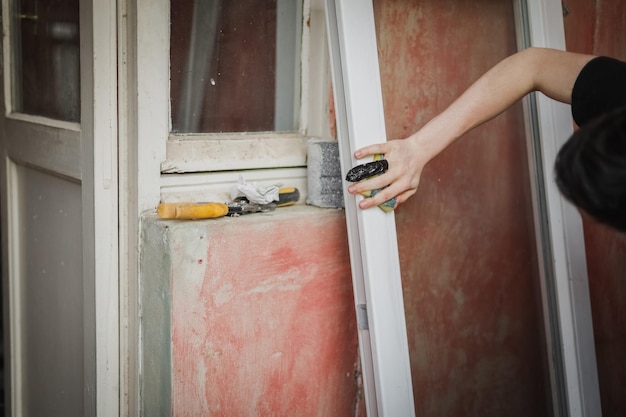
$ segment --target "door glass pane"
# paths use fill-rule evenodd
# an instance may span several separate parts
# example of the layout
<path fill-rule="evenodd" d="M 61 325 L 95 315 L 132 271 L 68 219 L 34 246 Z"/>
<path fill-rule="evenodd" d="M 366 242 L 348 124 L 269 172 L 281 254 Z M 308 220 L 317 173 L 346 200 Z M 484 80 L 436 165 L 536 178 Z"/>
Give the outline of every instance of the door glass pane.
<path fill-rule="evenodd" d="M 553 415 L 547 351 L 542 309 L 540 276 L 534 234 L 533 213 L 522 104 L 518 103 L 497 118 L 470 132 L 430 162 L 423 171 L 417 193 L 396 211 L 396 217 L 416 415 L 434 417 L 455 416 L 516 417 Z M 477 3 L 463 0 L 423 0 L 409 2 L 374 0 L 386 125 L 389 138 L 407 137 L 444 109 L 479 77 L 499 61 L 517 51 L 513 1 L 487 0 Z"/>
<path fill-rule="evenodd" d="M 84 325 L 85 315 L 92 307 L 83 305 L 85 287 L 83 283 L 82 257 L 81 184 L 18 164 L 16 172 L 17 186 L 14 195 L 18 212 L 16 229 L 20 235 L 15 253 L 19 254 L 16 281 L 10 286 L 19 289 L 19 295 L 11 298 L 17 319 L 13 318 L 19 327 L 16 345 L 20 347 L 20 353 L 11 359 L 20 358 L 15 368 L 21 379 L 19 407 L 23 410 L 22 416 L 76 416 L 85 415 L 85 368 L 85 359 L 84 350 L 85 336 Z M 59 244 L 61 235 L 64 243 Z"/>
<path fill-rule="evenodd" d="M 13 110 L 17 112 L 48 117 L 60 120 L 76 122 L 80 121 L 79 14 L 79 0 L 15 0 L 12 32 L 14 55 L 14 81 L 12 99 Z"/>
<path fill-rule="evenodd" d="M 227 1 L 215 0 L 171 1 L 171 107 L 173 131 L 187 133 L 285 131 L 296 131 L 296 118 L 299 99 L 299 67 L 300 9 L 293 0 L 270 0 L 266 1 L 250 0 Z"/>

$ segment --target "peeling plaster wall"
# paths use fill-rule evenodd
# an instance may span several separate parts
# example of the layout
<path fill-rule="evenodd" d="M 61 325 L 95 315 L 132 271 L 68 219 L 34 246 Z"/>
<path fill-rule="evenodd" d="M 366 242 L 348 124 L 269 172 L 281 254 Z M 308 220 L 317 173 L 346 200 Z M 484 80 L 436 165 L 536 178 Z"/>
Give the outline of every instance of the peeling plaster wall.
<path fill-rule="evenodd" d="M 147 217 L 144 221 L 142 265 L 145 271 L 142 287 L 142 318 L 144 349 L 143 407 L 146 415 L 179 416 L 354 416 L 359 404 L 357 336 L 345 221 L 342 211 L 316 209 L 308 207 L 290 207 L 272 213 L 199 221 L 163 221 L 155 217 Z"/>
<path fill-rule="evenodd" d="M 165 417 L 171 415 L 172 376 L 171 337 L 171 274 L 172 269 L 168 228 L 164 223 L 145 219 L 142 223 L 142 250 L 140 264 L 142 281 L 141 296 L 141 332 L 142 359 L 141 390 L 141 416 Z"/>

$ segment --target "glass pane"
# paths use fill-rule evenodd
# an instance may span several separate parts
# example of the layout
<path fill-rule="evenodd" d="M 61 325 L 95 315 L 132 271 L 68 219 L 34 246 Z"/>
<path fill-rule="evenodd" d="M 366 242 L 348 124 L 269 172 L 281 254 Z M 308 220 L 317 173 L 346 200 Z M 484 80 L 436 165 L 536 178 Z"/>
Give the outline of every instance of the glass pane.
<path fill-rule="evenodd" d="M 540 285 L 539 265 L 536 253 L 530 180 L 527 158 L 523 109 L 520 102 L 496 119 L 470 132 L 430 162 L 422 172 L 418 193 L 396 211 L 399 249 L 416 412 L 418 416 L 441 417 L 446 416 L 519 417 L 552 415 L 552 404 Z M 456 0 L 423 0 L 412 2 L 375 0 L 374 3 L 387 134 L 391 138 L 404 138 L 420 128 L 446 107 L 488 69 L 517 50 L 513 1 L 481 0 L 479 10 L 475 2 Z"/>
<path fill-rule="evenodd" d="M 15 12 L 13 22 L 14 72 L 13 107 L 14 111 L 68 121 L 78 122 L 80 118 L 80 87 L 79 0 L 53 0 L 49 1 L 31 0 L 17 0 L 14 8 Z"/>
<path fill-rule="evenodd" d="M 18 265 L 19 274 L 12 278 L 19 281 L 19 292 L 12 301 L 19 324 L 16 342 L 20 349 L 19 354 L 11 357 L 11 361 L 19 361 L 18 367 L 21 381 L 18 390 L 19 404 L 12 403 L 13 411 L 22 408 L 22 416 L 85 416 L 85 403 L 87 394 L 84 388 L 91 379 L 86 376 L 86 367 L 93 367 L 86 358 L 92 351 L 85 350 L 85 315 L 95 308 L 84 304 L 83 264 L 82 259 L 83 230 L 81 222 L 75 220 L 81 218 L 82 196 L 81 185 L 72 181 L 18 164 L 15 178 L 17 182 L 16 191 L 12 196 L 21 214 L 17 220 L 16 228 L 19 232 Z M 64 242 L 59 245 L 58 236 L 63 236 Z"/>
<path fill-rule="evenodd" d="M 171 1 L 171 106 L 173 131 L 187 133 L 285 131 L 295 131 L 299 90 L 295 85 L 300 76 L 295 53 L 299 49 L 300 29 L 298 8 L 292 0 L 270 0 L 266 1 L 250 0 L 227 1 L 215 0 Z"/>

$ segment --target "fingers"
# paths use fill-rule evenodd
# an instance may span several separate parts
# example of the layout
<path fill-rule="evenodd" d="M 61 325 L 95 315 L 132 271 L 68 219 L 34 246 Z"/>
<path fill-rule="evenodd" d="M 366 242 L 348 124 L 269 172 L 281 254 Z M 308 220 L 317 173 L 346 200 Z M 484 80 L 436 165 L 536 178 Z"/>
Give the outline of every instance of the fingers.
<path fill-rule="evenodd" d="M 375 194 L 370 197 L 364 199 L 359 202 L 359 207 L 363 209 L 378 206 L 395 197 L 399 194 L 401 194 L 401 189 L 395 184 L 389 185 L 390 183 L 391 176 L 384 174 L 383 175 L 359 182 L 348 187 L 348 191 L 352 194 L 367 194 L 371 190 L 378 190 Z M 401 202 L 406 201 L 405 197 Z"/>
<path fill-rule="evenodd" d="M 387 143 L 378 143 L 380 144 L 375 144 L 364 147 L 355 151 L 354 156 L 357 160 L 367 156 L 371 156 L 377 154 L 382 154 L 386 153 Z"/>
<path fill-rule="evenodd" d="M 394 140 L 386 142 L 367 146 L 355 151 L 354 156 L 358 159 L 382 153 L 388 163 L 388 169 L 382 173 L 370 178 L 359 181 L 357 175 L 348 176 L 358 181 L 348 186 L 348 191 L 352 194 L 364 194 L 372 190 L 378 190 L 375 194 L 359 201 L 359 208 L 364 209 L 378 206 L 396 197 L 396 207 L 406 201 L 416 192 L 422 170 L 426 162 L 419 157 L 419 151 L 412 142 L 405 140 Z M 359 169 L 363 171 L 366 164 L 362 164 Z"/>
<path fill-rule="evenodd" d="M 400 194 L 396 197 L 397 201 L 396 207 L 400 204 L 404 203 L 405 202 L 412 196 L 416 193 L 417 189 L 412 189 L 404 192 Z"/>
<path fill-rule="evenodd" d="M 390 200 L 392 200 L 395 196 L 393 192 L 389 192 L 387 188 L 381 190 L 376 193 L 371 197 L 366 198 L 362 199 L 359 203 L 359 207 L 362 209 L 366 209 L 374 207 L 379 206 Z M 394 208 L 398 206 L 398 201 L 396 198 L 396 202 Z"/>
<path fill-rule="evenodd" d="M 359 208 L 363 209 L 367 209 L 378 206 L 395 197 L 396 199 L 396 203 L 394 209 L 408 200 L 412 196 L 416 193 L 416 189 L 410 189 L 405 191 L 398 194 L 392 191 L 391 186 L 378 192 L 375 196 L 367 198 L 362 199 L 359 203 Z"/>
<path fill-rule="evenodd" d="M 352 184 L 348 187 L 348 191 L 352 194 L 360 194 L 370 190 L 381 189 L 389 185 L 390 181 L 388 182 L 387 178 L 390 176 L 386 175 L 381 175 L 376 177 L 375 177 Z"/>
<path fill-rule="evenodd" d="M 410 180 L 403 176 L 398 177 L 394 171 L 389 171 L 384 174 L 353 184 L 348 187 L 348 191 L 353 195 L 366 193 L 371 190 L 381 190 L 371 197 L 365 198 L 359 202 L 359 206 L 362 210 L 377 206 L 395 197 L 396 199 L 396 207 L 405 202 L 416 193 L 419 182 L 419 173 Z"/>

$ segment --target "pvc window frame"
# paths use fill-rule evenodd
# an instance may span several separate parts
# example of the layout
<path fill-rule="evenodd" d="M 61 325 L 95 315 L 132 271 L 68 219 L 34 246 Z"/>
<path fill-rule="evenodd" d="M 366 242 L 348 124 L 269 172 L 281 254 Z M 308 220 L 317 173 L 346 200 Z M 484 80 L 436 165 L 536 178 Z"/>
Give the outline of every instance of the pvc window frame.
<path fill-rule="evenodd" d="M 546 333 L 547 337 L 553 412 L 555 416 L 586 417 L 600 416 L 601 412 L 582 225 L 581 219 L 576 209 L 562 197 L 550 175 L 556 155 L 563 141 L 572 134 L 573 127 L 569 106 L 533 94 L 524 99 L 534 212 Z M 360 211 L 357 206 L 358 197 L 353 197 L 344 190 L 346 213 L 361 356 L 367 412 L 369 416 L 414 416 L 414 408 L 397 246 L 394 216 L 376 210 Z M 371 1 L 347 0 L 326 0 L 326 9 L 342 172 L 357 163 L 352 156 L 354 150 L 370 143 L 371 138 L 385 137 L 384 117 L 372 6 Z M 557 0 L 514 0 L 519 49 L 536 46 L 565 49 L 561 2 Z"/>
<path fill-rule="evenodd" d="M 344 184 L 344 196 L 359 344 L 367 413 L 369 417 L 380 416 L 398 417 L 415 415 L 404 307 L 394 214 L 375 209 L 362 211 L 357 207 L 358 199 L 348 193 Z M 345 172 L 358 162 L 352 157 L 355 149 L 375 143 L 376 139 L 386 137 L 376 37 L 372 2 L 360 0 L 326 0 L 326 10 L 329 47 L 332 73 L 337 133 L 339 143 L 341 171 Z"/>

